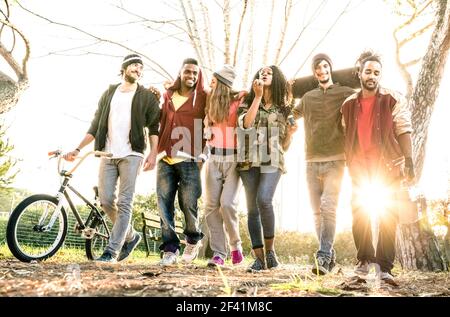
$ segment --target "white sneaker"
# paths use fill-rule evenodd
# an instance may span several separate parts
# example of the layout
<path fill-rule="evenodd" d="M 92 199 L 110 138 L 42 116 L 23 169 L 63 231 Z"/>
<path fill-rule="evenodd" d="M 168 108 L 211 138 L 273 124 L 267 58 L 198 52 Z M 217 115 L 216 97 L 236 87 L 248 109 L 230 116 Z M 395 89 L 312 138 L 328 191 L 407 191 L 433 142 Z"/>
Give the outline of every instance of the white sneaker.
<path fill-rule="evenodd" d="M 175 253 L 171 252 L 165 252 L 163 253 L 163 257 L 160 261 L 159 264 L 162 266 L 170 266 L 178 263 L 178 258 L 179 252 L 178 249 Z"/>
<path fill-rule="evenodd" d="M 367 261 L 358 261 L 357 265 L 355 268 L 354 272 L 356 275 L 365 277 L 366 276 L 369 274 L 370 267 L 369 266 L 370 263 Z"/>
<path fill-rule="evenodd" d="M 393 286 L 399 286 L 399 284 L 395 281 L 393 276 L 388 272 L 383 272 L 382 270 L 380 277 L 382 281 Z"/>
<path fill-rule="evenodd" d="M 184 251 L 181 258 L 182 262 L 186 263 L 190 263 L 198 256 L 199 250 L 201 246 L 201 242 L 196 243 L 198 244 L 194 244 L 186 243 L 186 245 L 184 249 Z"/>

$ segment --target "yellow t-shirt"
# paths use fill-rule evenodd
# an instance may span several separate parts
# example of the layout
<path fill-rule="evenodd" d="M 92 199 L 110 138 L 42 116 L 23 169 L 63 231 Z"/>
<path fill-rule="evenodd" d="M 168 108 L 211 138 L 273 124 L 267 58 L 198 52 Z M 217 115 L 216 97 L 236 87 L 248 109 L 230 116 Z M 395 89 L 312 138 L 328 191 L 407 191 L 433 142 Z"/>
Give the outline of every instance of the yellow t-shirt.
<path fill-rule="evenodd" d="M 179 94 L 178 91 L 175 91 L 172 96 L 172 101 L 176 112 L 186 101 L 187 101 L 189 97 L 186 97 Z"/>
<path fill-rule="evenodd" d="M 186 101 L 187 101 L 189 97 L 186 97 L 179 94 L 178 91 L 175 91 L 172 96 L 172 101 L 176 112 Z M 170 158 L 172 157 L 164 156 L 166 157 L 162 158 L 167 164 L 172 165 L 182 162 L 186 160 L 186 158 L 174 157 Z"/>

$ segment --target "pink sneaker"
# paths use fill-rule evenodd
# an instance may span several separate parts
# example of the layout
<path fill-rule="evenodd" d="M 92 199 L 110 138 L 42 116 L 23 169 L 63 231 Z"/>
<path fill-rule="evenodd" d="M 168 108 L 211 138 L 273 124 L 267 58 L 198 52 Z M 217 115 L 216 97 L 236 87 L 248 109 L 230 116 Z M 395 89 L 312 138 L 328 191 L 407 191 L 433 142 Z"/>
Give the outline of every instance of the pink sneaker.
<path fill-rule="evenodd" d="M 213 258 L 209 260 L 207 265 L 208 267 L 223 266 L 224 264 L 224 260 L 219 256 L 214 256 Z"/>
<path fill-rule="evenodd" d="M 234 250 L 236 251 L 232 251 L 231 254 L 232 264 L 235 265 L 240 264 L 243 260 L 244 258 L 242 252 L 239 250 Z"/>

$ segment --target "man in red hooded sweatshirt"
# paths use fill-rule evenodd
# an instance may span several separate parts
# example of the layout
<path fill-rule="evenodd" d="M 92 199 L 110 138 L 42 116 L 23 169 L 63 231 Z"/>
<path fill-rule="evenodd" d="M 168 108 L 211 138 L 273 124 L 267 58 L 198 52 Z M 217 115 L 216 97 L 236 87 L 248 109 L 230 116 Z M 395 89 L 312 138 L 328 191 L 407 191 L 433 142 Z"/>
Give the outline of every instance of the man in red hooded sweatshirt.
<path fill-rule="evenodd" d="M 179 75 L 176 80 L 164 93 L 164 100 L 161 111 L 160 128 L 160 134 L 158 146 L 158 152 L 161 158 L 157 166 L 157 193 L 158 205 L 161 219 L 162 237 L 162 244 L 160 248 L 164 253 L 160 264 L 164 266 L 176 264 L 178 260 L 180 241 L 175 231 L 174 217 L 175 213 L 174 203 L 177 192 L 180 208 L 185 218 L 185 227 L 186 245 L 181 260 L 186 263 L 190 263 L 197 257 L 200 245 L 200 241 L 204 236 L 199 227 L 198 208 L 197 202 L 201 195 L 201 183 L 200 174 L 201 166 L 207 156 L 202 152 L 206 145 L 203 136 L 203 120 L 205 116 L 206 92 L 204 91 L 202 73 L 197 61 L 192 58 L 184 59 Z"/>

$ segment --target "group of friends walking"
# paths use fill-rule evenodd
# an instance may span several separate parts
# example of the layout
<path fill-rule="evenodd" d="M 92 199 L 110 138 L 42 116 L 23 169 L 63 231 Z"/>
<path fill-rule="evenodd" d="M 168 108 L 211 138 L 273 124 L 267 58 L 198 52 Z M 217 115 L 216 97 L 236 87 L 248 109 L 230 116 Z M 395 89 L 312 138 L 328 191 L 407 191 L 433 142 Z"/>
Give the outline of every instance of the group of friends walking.
<path fill-rule="evenodd" d="M 328 274 L 335 265 L 336 255 L 333 248 L 336 225 L 336 212 L 344 167 L 347 166 L 352 180 L 352 228 L 358 263 L 354 272 L 361 276 L 368 275 L 370 263 L 380 266 L 382 280 L 391 281 L 395 250 L 395 230 L 398 220 L 398 208 L 388 208 L 381 219 L 377 247 L 373 247 L 370 217 L 357 199 L 358 188 L 372 180 L 381 180 L 394 196 L 404 179 L 411 181 L 415 178 L 412 158 L 410 114 L 405 101 L 400 95 L 379 85 L 382 72 L 382 62 L 379 56 L 370 52 L 363 52 L 357 62 L 361 87 L 357 90 L 333 82 L 332 61 L 327 54 L 317 54 L 312 58 L 311 67 L 318 86 L 301 97 L 299 102 L 292 98 L 292 86 L 278 66 L 264 66 L 255 73 L 249 91 L 234 91 L 233 86 L 237 75 L 233 67 L 226 65 L 213 73 L 208 89 L 204 89 L 204 75 L 198 62 L 190 57 L 183 61 L 176 80 L 167 85 L 160 104 L 159 92 L 153 88 L 145 88 L 137 82 L 142 77 L 144 63 L 138 54 L 129 54 L 121 63 L 121 83 L 110 86 L 101 97 L 89 130 L 77 147 L 63 156 L 68 160 L 74 160 L 87 145 L 95 141 L 94 149 L 112 153 L 112 158 L 102 158 L 99 171 L 99 194 L 101 205 L 113 223 L 110 241 L 98 261 L 110 263 L 126 260 L 141 240 L 141 235 L 131 227 L 132 206 L 137 176 L 140 171 L 156 170 L 157 202 L 161 220 L 162 242 L 160 246 L 163 255 L 160 264 L 167 266 L 181 262 L 190 263 L 197 257 L 204 235 L 200 228 L 198 201 L 202 194 L 201 169 L 205 169 L 205 199 L 204 214 L 209 232 L 209 243 L 213 253 L 208 266 L 223 266 L 228 257 L 233 265 L 243 264 L 244 256 L 240 235 L 237 200 L 241 182 L 246 194 L 248 227 L 254 260 L 248 268 L 251 273 L 280 266 L 274 247 L 275 235 L 275 221 L 273 198 L 280 179 L 287 171 L 284 156 L 298 127 L 296 120 L 303 118 L 305 131 L 306 176 L 319 246 L 312 270 L 316 274 Z M 180 257 L 180 240 L 175 231 L 175 200 L 177 196 L 184 219 L 185 247 Z M 146 144 L 151 146 L 146 156 Z"/>

